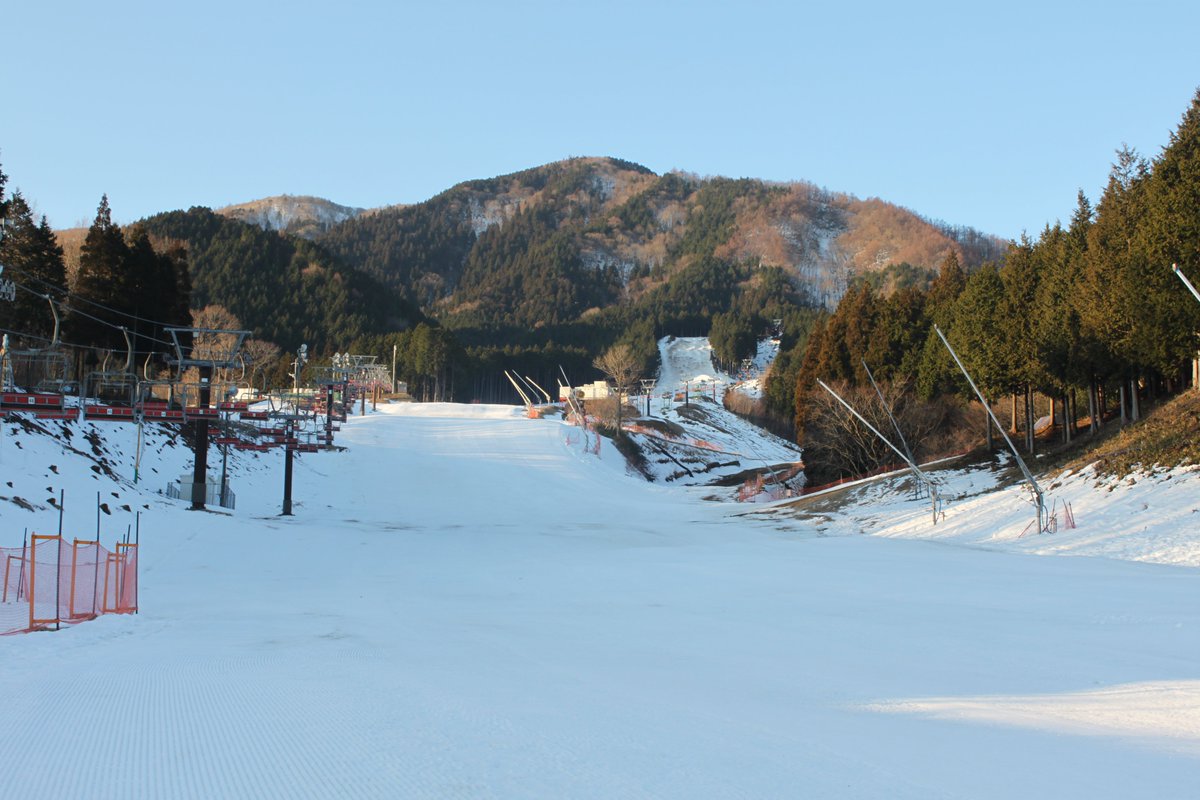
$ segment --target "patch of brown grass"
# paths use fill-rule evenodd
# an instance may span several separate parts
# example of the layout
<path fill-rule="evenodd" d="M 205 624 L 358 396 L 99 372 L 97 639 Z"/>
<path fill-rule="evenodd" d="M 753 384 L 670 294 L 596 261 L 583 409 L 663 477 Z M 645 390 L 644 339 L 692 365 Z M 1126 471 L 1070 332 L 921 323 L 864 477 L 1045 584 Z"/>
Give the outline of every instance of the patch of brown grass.
<path fill-rule="evenodd" d="M 1107 438 L 1069 465 L 1077 469 L 1094 463 L 1099 473 L 1124 477 L 1137 469 L 1167 468 L 1200 464 L 1200 391 L 1191 390 L 1157 407 L 1136 423 L 1130 424 L 1113 436 Z"/>

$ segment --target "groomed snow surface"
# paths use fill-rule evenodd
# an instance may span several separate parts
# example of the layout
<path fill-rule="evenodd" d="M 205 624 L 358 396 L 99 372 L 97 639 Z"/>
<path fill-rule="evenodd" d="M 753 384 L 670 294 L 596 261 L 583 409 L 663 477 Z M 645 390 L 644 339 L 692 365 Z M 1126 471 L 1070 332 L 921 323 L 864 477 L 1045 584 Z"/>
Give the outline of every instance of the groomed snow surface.
<path fill-rule="evenodd" d="M 701 500 L 710 489 L 650 483 L 630 474 L 607 441 L 597 459 L 560 420 L 528 420 L 511 407 L 396 404 L 348 421 L 338 438 L 345 451 L 304 455 L 295 466 L 295 517 L 281 518 L 282 454 L 232 459 L 237 512 L 193 512 L 155 492 L 189 464 L 186 452 L 151 434 L 138 488 L 132 486 L 133 425 L 74 426 L 70 446 L 91 452 L 81 433 L 98 430 L 119 481 L 97 473 L 56 439 L 4 425 L 0 448 L 0 496 L 25 498 L 33 512 L 0 500 L 2 544 L 19 545 L 23 528 L 54 533 L 58 514 L 44 500 L 65 488 L 67 536 L 91 537 L 98 490 L 114 511 L 102 520 L 105 542 L 123 534 L 141 507 L 141 614 L 103 617 L 62 631 L 3 637 L 0 797 L 87 798 L 1192 798 L 1200 777 L 1200 576 L 1197 473 L 1184 471 L 1110 488 L 1076 475 L 1067 482 L 1079 528 L 1017 538 L 1031 511 L 1017 489 L 1000 489 L 994 469 L 946 473 L 955 500 L 934 529 L 922 504 L 882 482 L 863 489 L 863 505 L 817 512 Z"/>

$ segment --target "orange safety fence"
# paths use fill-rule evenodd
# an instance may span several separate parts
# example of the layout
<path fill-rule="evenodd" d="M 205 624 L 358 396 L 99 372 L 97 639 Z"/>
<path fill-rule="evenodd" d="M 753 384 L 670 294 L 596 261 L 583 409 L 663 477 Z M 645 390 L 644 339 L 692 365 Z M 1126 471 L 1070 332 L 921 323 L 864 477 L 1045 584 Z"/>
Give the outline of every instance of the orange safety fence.
<path fill-rule="evenodd" d="M 57 627 L 89 620 L 106 613 L 132 613 L 137 611 L 138 583 L 138 544 L 118 543 L 110 551 L 95 540 L 74 540 L 69 542 L 59 536 L 33 534 L 26 545 L 18 548 L 1 548 L 3 588 L 0 592 L 0 635 Z"/>

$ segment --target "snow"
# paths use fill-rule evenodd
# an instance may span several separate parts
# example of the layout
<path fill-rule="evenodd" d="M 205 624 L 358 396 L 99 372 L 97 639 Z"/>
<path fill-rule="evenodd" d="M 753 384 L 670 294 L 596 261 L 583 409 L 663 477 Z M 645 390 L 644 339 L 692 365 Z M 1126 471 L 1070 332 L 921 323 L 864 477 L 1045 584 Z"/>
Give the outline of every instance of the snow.
<path fill-rule="evenodd" d="M 654 480 L 689 485 L 707 485 L 754 470 L 800 462 L 801 452 L 797 446 L 743 420 L 723 407 L 724 393 L 736 384 L 735 378 L 713 367 L 711 345 L 705 337 L 668 337 L 659 341 L 661 365 L 650 406 L 650 417 L 683 429 L 684 434 L 673 439 L 664 435 L 652 435 L 645 429 L 632 437 L 642 446 L 648 457 L 647 469 Z M 760 358 L 756 359 L 756 370 L 764 370 L 775 353 L 770 344 L 760 346 Z M 791 482 L 798 488 L 803 482 L 803 476 L 799 476 Z M 646 409 L 644 397 L 639 404 L 644 414 Z M 727 490 L 731 497 L 735 486 Z"/>
<path fill-rule="evenodd" d="M 1200 472 L 1183 469 L 1113 484 L 1086 472 L 1045 481 L 1051 497 L 1072 502 L 1079 528 L 1019 536 L 1032 508 L 1001 466 L 938 471 L 950 501 L 940 525 L 892 479 L 862 485 L 852 506 L 828 497 L 822 510 L 705 501 L 710 487 L 645 482 L 605 441 L 599 459 L 572 442 L 579 431 L 556 419 L 530 420 L 508 406 L 394 404 L 348 420 L 337 439 L 343 451 L 304 455 L 295 463 L 295 517 L 280 517 L 282 454 L 231 457 L 236 512 L 191 512 L 157 492 L 191 463 L 186 450 L 150 428 L 138 486 L 131 483 L 136 428 L 126 424 L 46 426 L 52 437 L 5 422 L 0 450 L 0 544 L 19 546 L 22 530 L 54 531 L 59 514 L 44 501 L 65 489 L 64 532 L 86 538 L 95 530 L 97 491 L 114 511 L 101 519 L 106 543 L 123 534 L 141 509 L 141 613 L 105 617 L 60 631 L 1 637 L 6 718 L 0 745 L 14 767 L 0 773 L 2 797 L 707 798 L 1063 798 L 1192 797 L 1200 766 L 1200 561 L 1197 557 Z M 712 374 L 699 346 L 682 342 L 664 375 Z M 88 432 L 117 477 L 94 472 Z M 32 512 L 6 501 L 15 495 L 30 501 Z"/>
<path fill-rule="evenodd" d="M 1092 468 L 1040 478 L 1047 509 L 1060 525 L 1057 533 L 1038 535 L 1032 529 L 1036 514 L 1031 495 L 1004 457 L 995 464 L 956 469 L 927 470 L 945 501 L 943 522 L 933 526 L 929 500 L 913 500 L 907 471 L 876 481 L 865 481 L 849 489 L 850 496 L 835 514 L 820 507 L 806 511 L 808 501 L 777 504 L 765 513 L 782 516 L 797 514 L 813 523 L 822 535 L 856 535 L 863 532 L 881 538 L 918 539 L 1035 555 L 1076 555 L 1200 567 L 1200 468 L 1179 468 L 1134 476 L 1122 480 L 1098 477 Z M 1068 530 L 1063 508 L 1070 508 L 1077 527 Z"/>
<path fill-rule="evenodd" d="M 758 401 L 764 396 L 766 379 L 770 365 L 778 354 L 780 343 L 778 339 L 768 338 L 760 341 L 749 369 L 730 389 Z"/>
<path fill-rule="evenodd" d="M 725 384 L 730 383 L 732 379 L 727 375 L 719 374 L 712 362 L 712 349 L 706 337 L 669 337 L 659 341 L 661 364 L 657 382 L 660 391 L 673 391 L 682 389 L 685 382 L 689 382 L 693 391 L 698 391 L 696 387 L 701 384 L 709 384 L 718 380 Z"/>

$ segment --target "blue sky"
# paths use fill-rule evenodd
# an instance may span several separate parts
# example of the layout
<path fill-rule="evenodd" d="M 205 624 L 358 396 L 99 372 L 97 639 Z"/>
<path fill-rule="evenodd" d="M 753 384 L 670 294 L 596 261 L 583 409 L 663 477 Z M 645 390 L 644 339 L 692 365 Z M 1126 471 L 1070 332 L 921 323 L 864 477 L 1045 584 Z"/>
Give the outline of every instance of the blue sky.
<path fill-rule="evenodd" d="M 1200 4 L 1193 2 L 952 4 L 948 3 L 664 2 L 224 2 L 180 3 L 56 1 L 18 4 L 0 13 L 4 87 L 0 92 L 0 166 L 56 228 L 89 223 L 104 192 L 119 222 L 191 205 L 220 206 L 277 194 L 312 194 L 363 207 L 422 201 L 462 180 L 495 176 L 571 156 L 610 154 L 655 170 L 815 183 L 830 189 L 896 202 L 926 216 L 1012 238 L 1070 216 L 1078 188 L 1097 200 L 1116 150 L 1124 141 L 1150 157 L 1162 150 L 1200 84 Z"/>

